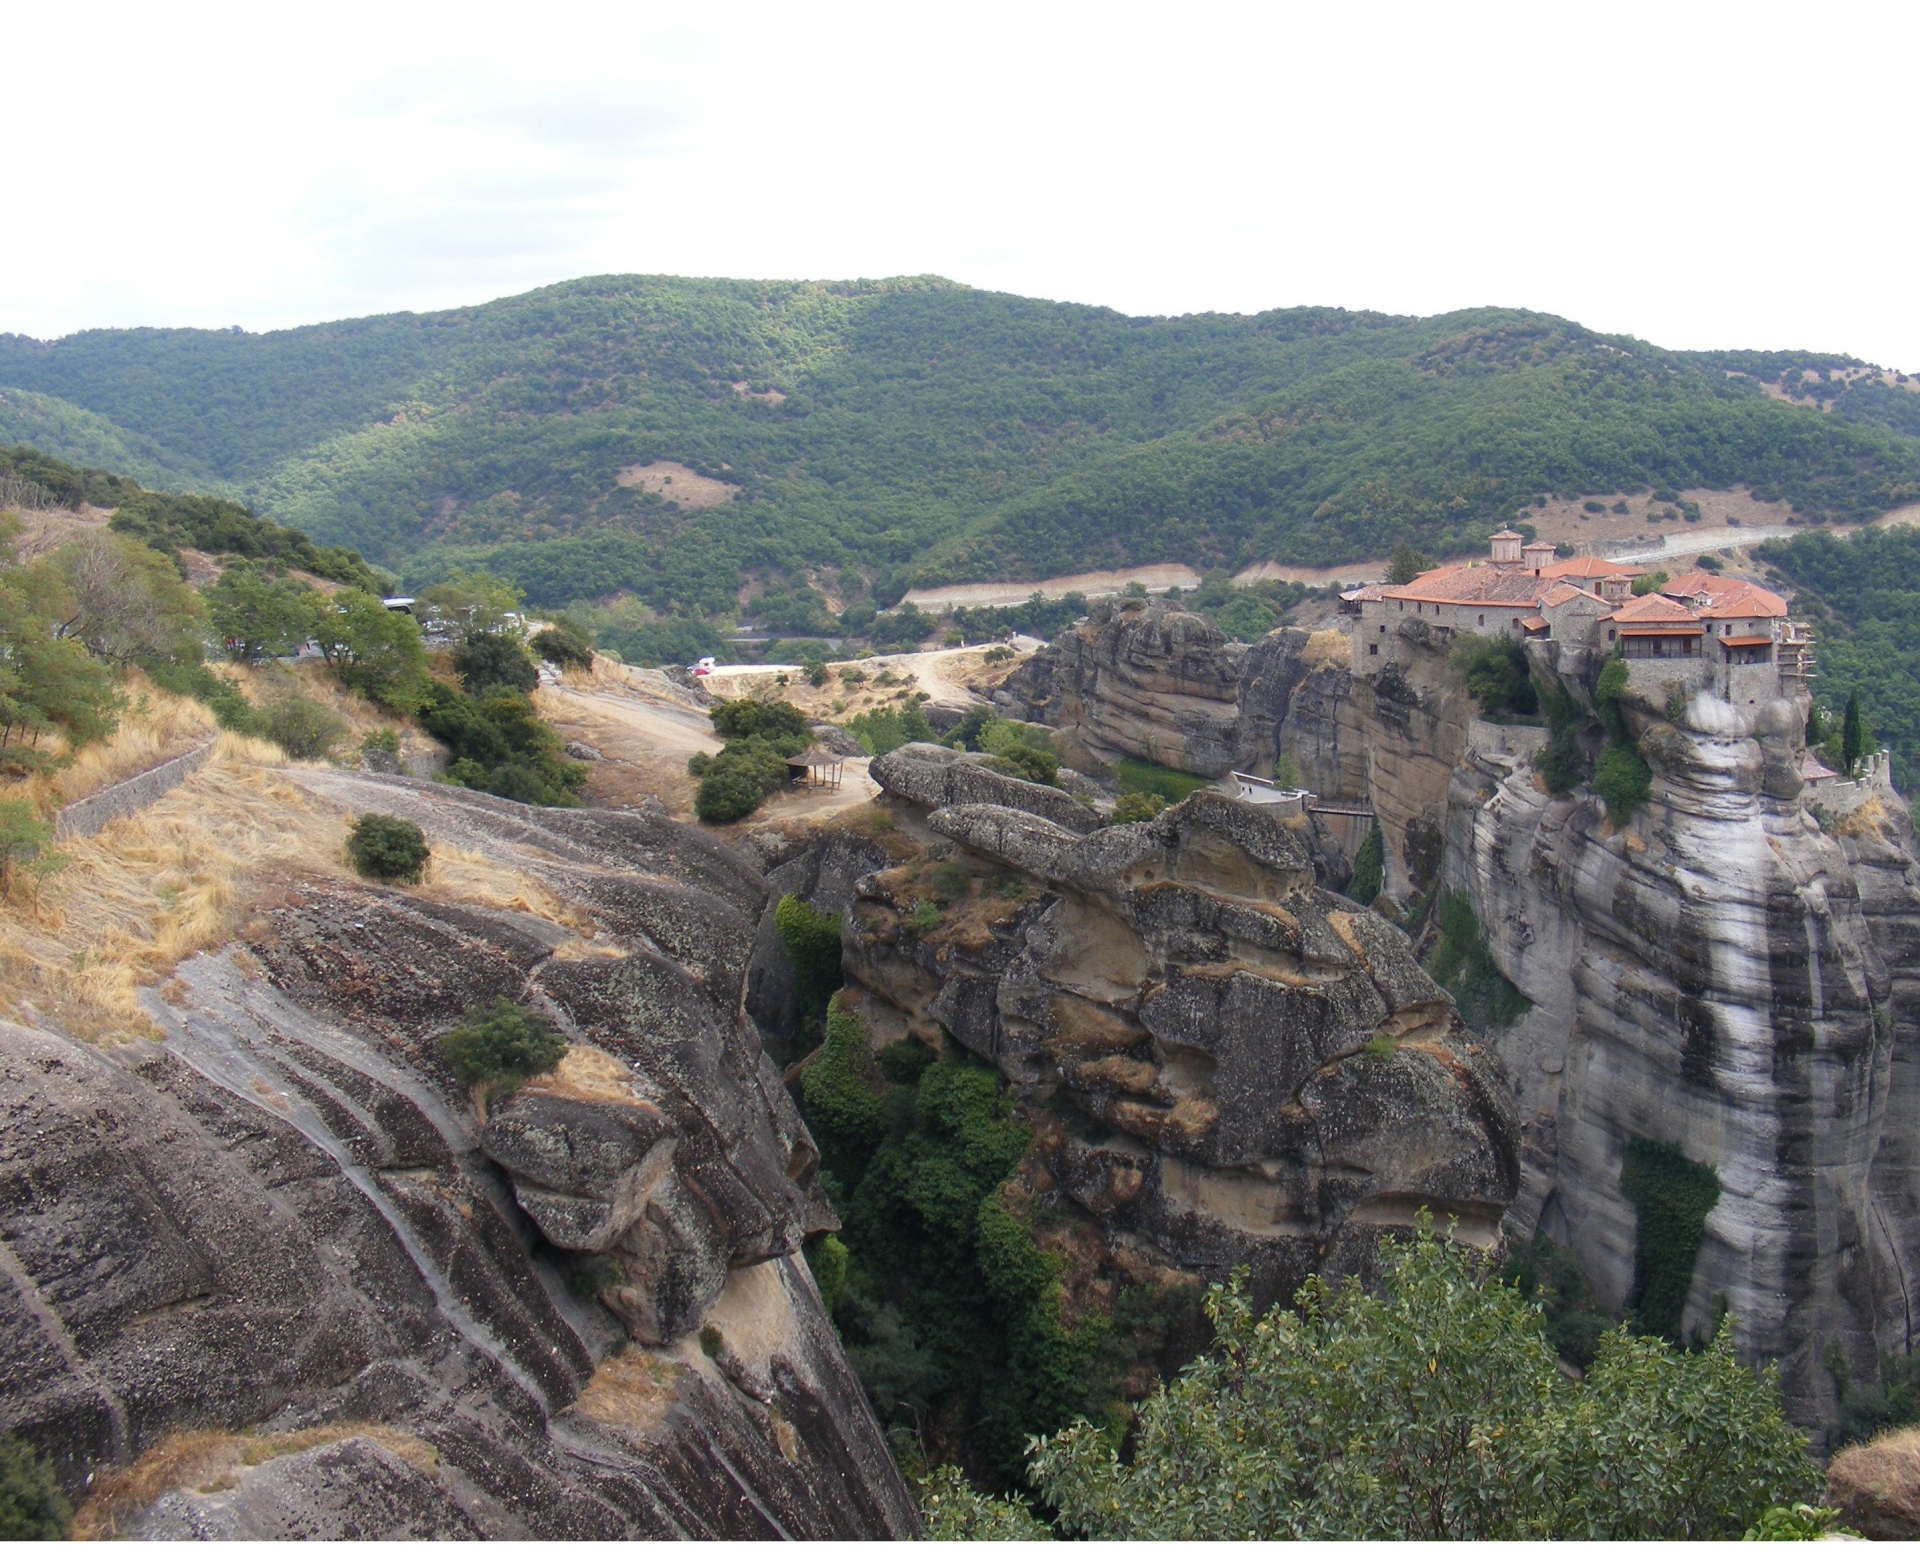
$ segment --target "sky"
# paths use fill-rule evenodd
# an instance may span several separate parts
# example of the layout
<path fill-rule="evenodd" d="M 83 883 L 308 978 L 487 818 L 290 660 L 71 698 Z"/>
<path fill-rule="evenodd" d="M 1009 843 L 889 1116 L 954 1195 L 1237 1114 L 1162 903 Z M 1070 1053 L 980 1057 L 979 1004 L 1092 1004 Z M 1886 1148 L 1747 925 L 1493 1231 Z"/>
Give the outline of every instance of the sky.
<path fill-rule="evenodd" d="M 1488 304 L 1534 308 L 1671 347 L 1821 348 L 1920 373 L 1920 200 L 1915 200 L 1920 6 L 1623 4 L 1010 5 L 460 4 L 101 5 L 9 8 L 7 235 L 0 239 L 0 330 L 48 338 L 95 326 L 196 325 L 261 330 L 379 312 L 469 304 L 582 275 L 618 272 L 832 279 L 928 272 L 987 288 L 1155 314 L 1319 304 L 1423 314 Z"/>

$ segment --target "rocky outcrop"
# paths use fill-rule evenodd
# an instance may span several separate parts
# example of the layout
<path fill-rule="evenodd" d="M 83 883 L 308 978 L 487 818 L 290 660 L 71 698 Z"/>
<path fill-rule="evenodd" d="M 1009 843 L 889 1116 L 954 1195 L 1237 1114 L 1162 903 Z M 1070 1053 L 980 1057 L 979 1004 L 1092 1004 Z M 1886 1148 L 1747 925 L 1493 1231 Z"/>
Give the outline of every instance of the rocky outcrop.
<path fill-rule="evenodd" d="M 1869 1442 L 1845 1449 L 1835 1456 L 1829 1468 L 1826 1503 L 1840 1511 L 1839 1527 L 1876 1540 L 1920 1540 L 1920 1429 L 1909 1429 L 1886 1432 Z"/>
<path fill-rule="evenodd" d="M 1421 621 L 1402 622 L 1403 649 L 1369 674 L 1355 674 L 1351 638 L 1341 629 L 1282 628 L 1250 647 L 1228 642 L 1212 623 L 1159 602 L 1130 610 L 1106 604 L 1023 665 L 995 697 L 1002 714 L 1045 723 L 1068 756 L 1102 768 L 1123 755 L 1143 758 L 1212 779 L 1235 769 L 1270 777 L 1285 764 L 1322 800 L 1372 806 L 1385 838 L 1385 897 L 1396 905 L 1430 893 L 1438 880 L 1450 778 L 1461 757 L 1474 708 L 1447 667 L 1447 645 Z M 1338 880 L 1372 826 L 1350 819 L 1323 822 L 1316 841 L 1337 863 L 1329 872 Z"/>
<path fill-rule="evenodd" d="M 1654 770 L 1653 800 L 1630 825 L 1616 826 L 1587 791 L 1551 797 L 1532 762 L 1547 733 L 1482 724 L 1450 665 L 1451 633 L 1406 620 L 1380 659 L 1356 656 L 1348 630 L 1275 630 L 1241 659 L 1230 735 L 1234 768 L 1268 774 L 1287 762 L 1321 798 L 1371 808 L 1385 839 L 1382 910 L 1399 914 L 1448 889 L 1468 896 L 1495 964 L 1532 1004 L 1516 1025 L 1487 1032 L 1503 1059 L 1521 1121 L 1521 1180 L 1507 1228 L 1520 1236 L 1541 1230 L 1570 1247 L 1605 1309 L 1618 1312 L 1632 1300 L 1640 1222 L 1620 1183 L 1629 1138 L 1672 1145 L 1720 1180 L 1684 1321 L 1699 1331 L 1725 1301 L 1750 1358 L 1779 1361 L 1794 1417 L 1818 1430 L 1837 1418 L 1840 1383 L 1871 1384 L 1880 1351 L 1910 1352 L 1920 1335 L 1920 940 L 1920 860 L 1903 803 L 1889 791 L 1855 804 L 1823 829 L 1796 772 L 1807 705 L 1803 694 L 1748 706 L 1695 695 L 1682 716 L 1666 694 L 1628 693 L 1629 730 Z M 1141 622 L 1088 621 L 1028 666 L 1032 714 L 1053 722 L 1063 708 L 1137 740 L 1185 703 L 1142 711 L 1135 689 L 1173 678 L 1176 659 Z M 1587 702 L 1599 664 L 1548 650 L 1533 649 L 1536 670 Z M 1352 852 L 1360 831 L 1315 818 L 1321 850 Z M 1087 668 L 1124 659 L 1130 688 Z"/>
<path fill-rule="evenodd" d="M 1515 1080 L 1529 1143 L 1514 1228 L 1541 1228 L 1570 1248 L 1605 1306 L 1618 1310 L 1631 1298 L 1639 1221 L 1621 1186 L 1628 1139 L 1668 1144 L 1718 1176 L 1719 1200 L 1707 1218 L 1682 1329 L 1705 1332 L 1722 1305 L 1734 1314 L 1744 1355 L 1778 1363 L 1794 1416 L 1816 1426 L 1838 1415 L 1835 1366 L 1854 1383 L 1873 1383 L 1881 1350 L 1908 1348 L 1920 1247 L 1908 1130 L 1917 1022 L 1911 984 L 1896 985 L 1890 966 L 1913 949 L 1920 894 L 1903 815 L 1845 841 L 1822 832 L 1792 776 L 1807 708 L 1802 697 L 1747 710 L 1704 696 L 1675 724 L 1650 705 L 1628 705 L 1629 725 L 1655 770 L 1652 800 L 1627 826 L 1615 826 L 1591 795 L 1549 796 L 1529 763 L 1478 753 L 1454 780 L 1447 883 L 1470 894 L 1498 966 L 1535 1005 L 1518 1025 L 1495 1036 Z"/>
<path fill-rule="evenodd" d="M 740 1005 L 765 885 L 726 849 L 657 815 L 543 811 L 405 779 L 304 770 L 297 778 L 347 804 L 417 816 L 432 835 L 551 882 L 558 913 L 479 909 L 325 878 L 291 878 L 256 912 L 241 944 L 187 961 L 150 1001 L 164 1039 L 85 1045 L 49 1026 L 0 1033 L 0 1430 L 23 1432 L 51 1456 L 85 1514 L 89 1479 L 101 1494 L 96 1530 L 157 1536 L 899 1536 L 914 1531 L 914 1511 L 798 1253 L 804 1235 L 833 1222 L 815 1187 L 813 1146 Z M 486 1107 L 448 1072 L 434 1037 L 468 1007 L 498 995 L 540 1007 L 570 1043 L 559 1068 Z M 193 1476 L 167 1438 L 188 1432 L 236 1441 L 233 1467 Z"/>
<path fill-rule="evenodd" d="M 1095 1219 L 1109 1240 L 1139 1245 L 1160 1262 L 1218 1278 L 1245 1264 L 1261 1297 L 1282 1297 L 1310 1272 L 1365 1271 L 1381 1234 L 1408 1227 L 1423 1207 L 1488 1244 L 1517 1182 L 1516 1134 L 1498 1062 L 1463 1029 L 1450 1000 L 1419 968 L 1401 932 L 1315 884 L 1306 823 L 1203 791 L 1147 823 L 1096 828 L 1058 823 L 1053 791 L 1004 777 L 989 800 L 974 791 L 973 759 L 943 748 L 913 744 L 873 763 L 905 855 L 860 881 L 844 937 L 844 962 L 875 1040 L 951 1041 L 1000 1067 L 1031 1114 L 1046 1113 L 1041 1165 L 1047 1189 Z M 908 921 L 915 903 L 935 896 L 948 899 L 936 928 Z"/>
<path fill-rule="evenodd" d="M 1001 714 L 1053 726 L 1065 754 L 1101 766 L 1123 756 L 1137 756 L 1209 777 L 1226 775 L 1233 758 L 1237 692 L 1247 648 L 1228 640 L 1209 620 L 1160 603 L 1101 601 L 1088 620 L 1062 634 L 1051 646 L 1021 666 L 993 696 Z"/>

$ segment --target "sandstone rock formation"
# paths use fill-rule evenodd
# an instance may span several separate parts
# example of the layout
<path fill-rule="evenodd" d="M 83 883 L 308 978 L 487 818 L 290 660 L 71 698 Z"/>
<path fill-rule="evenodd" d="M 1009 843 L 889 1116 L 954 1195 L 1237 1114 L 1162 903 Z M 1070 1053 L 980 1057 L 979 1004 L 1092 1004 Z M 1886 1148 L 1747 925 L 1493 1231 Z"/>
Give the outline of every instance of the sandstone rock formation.
<path fill-rule="evenodd" d="M 1804 693 L 1740 708 L 1706 695 L 1679 707 L 1629 697 L 1629 728 L 1654 770 L 1652 803 L 1623 828 L 1584 790 L 1552 798 L 1532 762 L 1547 733 L 1482 723 L 1449 664 L 1450 634 L 1418 621 L 1399 622 L 1396 651 L 1363 673 L 1342 630 L 1278 629 L 1238 657 L 1218 643 L 1205 663 L 1204 636 L 1158 606 L 1084 623 L 1024 667 L 1007 707 L 1059 726 L 1076 717 L 1101 731 L 1087 746 L 1148 755 L 1210 775 L 1219 759 L 1153 733 L 1190 712 L 1184 692 L 1152 705 L 1159 686 L 1207 684 L 1209 749 L 1225 743 L 1236 769 L 1268 774 L 1284 756 L 1322 797 L 1372 806 L 1385 839 L 1383 910 L 1404 911 L 1451 889 L 1470 899 L 1496 966 L 1533 1005 L 1515 1026 L 1488 1032 L 1504 1060 L 1522 1128 L 1522 1177 L 1507 1232 L 1544 1231 L 1570 1248 L 1605 1308 L 1618 1313 L 1632 1297 L 1639 1224 L 1620 1182 L 1629 1138 L 1673 1145 L 1720 1180 L 1684 1320 L 1698 1331 L 1725 1301 L 1749 1358 L 1779 1361 L 1794 1417 L 1818 1431 L 1837 1419 L 1841 1383 L 1871 1384 L 1879 1351 L 1910 1352 L 1920 1332 L 1920 958 L 1920 857 L 1903 802 L 1889 791 L 1823 827 L 1796 771 L 1807 708 Z M 1600 664 L 1535 651 L 1536 672 L 1586 700 Z M 1317 824 L 1320 855 L 1350 854 L 1358 834 Z"/>
<path fill-rule="evenodd" d="M 1834 1362 L 1857 1383 L 1872 1383 L 1881 1351 L 1908 1348 L 1920 1247 L 1910 1146 L 1898 1121 L 1912 1109 L 1916 1008 L 1911 985 L 1894 986 L 1888 955 L 1910 949 L 1920 890 L 1904 815 L 1862 828 L 1850 844 L 1823 832 L 1792 776 L 1806 705 L 1781 699 L 1750 714 L 1712 698 L 1696 700 L 1678 726 L 1643 704 L 1627 711 L 1655 770 L 1652 802 L 1627 828 L 1615 828 L 1592 796 L 1550 797 L 1527 761 L 1477 753 L 1455 780 L 1447 857 L 1448 886 L 1470 894 L 1498 966 L 1535 1005 L 1519 1024 L 1497 1035 L 1528 1130 L 1526 1172 L 1512 1227 L 1525 1234 L 1537 1225 L 1570 1248 L 1606 1307 L 1620 1309 L 1632 1293 L 1637 1220 L 1620 1184 L 1628 1138 L 1668 1144 L 1717 1173 L 1720 1198 L 1707 1219 L 1682 1329 L 1709 1330 L 1722 1301 L 1736 1318 L 1745 1355 L 1778 1363 L 1795 1416 L 1816 1425 L 1837 1415 Z M 1874 913 L 1862 907 L 1866 855 L 1877 865 Z"/>
<path fill-rule="evenodd" d="M 829 1224 L 810 1141 L 740 1005 L 764 884 L 723 846 L 655 815 L 544 811 L 405 779 L 308 770 L 298 777 L 347 804 L 417 817 L 438 845 L 456 843 L 550 882 L 557 911 L 485 910 L 324 878 L 288 879 L 235 946 L 184 963 L 150 1004 L 166 1038 L 89 1046 L 48 1027 L 0 1031 L 0 1430 L 24 1432 L 51 1455 L 76 1498 L 101 1490 L 95 1530 L 162 1536 L 900 1536 L 914 1531 L 915 1514 L 797 1251 L 806 1232 Z M 497 995 L 541 1007 L 571 1044 L 558 1069 L 483 1111 L 444 1066 L 433 1037 L 469 1006 Z M 191 1433 L 202 1461 L 230 1448 L 230 1465 L 195 1475 L 176 1436 Z M 119 1469 L 143 1458 L 159 1498 L 132 1496 Z"/>
<path fill-rule="evenodd" d="M 1066 753 L 1102 764 L 1129 754 L 1212 778 L 1225 774 L 1233 758 L 1237 689 L 1247 648 L 1228 641 L 1211 621 L 1164 605 L 1127 600 L 1100 602 L 1090 619 L 1062 634 L 1050 647 L 1021 666 L 992 697 L 1005 715 L 1058 728 Z"/>
<path fill-rule="evenodd" d="M 858 880 L 843 955 L 874 1039 L 949 1040 L 998 1065 L 1042 1127 L 1046 1172 L 1105 1232 L 1162 1262 L 1218 1278 L 1246 1264 L 1262 1297 L 1285 1296 L 1310 1271 L 1365 1270 L 1381 1232 L 1410 1225 L 1422 1207 L 1488 1244 L 1518 1179 L 1514 1126 L 1499 1063 L 1463 1029 L 1448 997 L 1421 971 L 1397 928 L 1316 886 L 1305 823 L 1201 792 L 1148 823 L 1097 828 L 1089 810 L 1064 811 L 1057 792 L 993 772 L 953 750 L 912 744 L 874 763 L 893 837 L 889 865 Z M 937 929 L 916 931 L 906 918 L 937 868 L 950 902 Z"/>

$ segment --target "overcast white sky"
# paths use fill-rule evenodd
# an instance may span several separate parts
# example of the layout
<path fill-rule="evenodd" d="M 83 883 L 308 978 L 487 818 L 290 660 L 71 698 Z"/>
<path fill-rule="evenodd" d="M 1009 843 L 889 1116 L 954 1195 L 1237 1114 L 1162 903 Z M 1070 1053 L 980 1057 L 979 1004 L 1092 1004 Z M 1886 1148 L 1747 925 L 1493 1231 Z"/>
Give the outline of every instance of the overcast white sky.
<path fill-rule="evenodd" d="M 1607 4 L 1013 6 L 601 5 L 97 5 L 8 6 L 6 234 L 0 238 L 0 330 L 50 337 L 94 325 L 241 323 L 250 329 L 483 300 L 578 275 L 619 271 L 827 278 L 933 272 L 984 287 L 1158 314 L 1322 303 L 1421 314 L 1488 302 L 1537 308 L 1673 346 L 1821 347 L 1919 371 L 1920 6 Z"/>

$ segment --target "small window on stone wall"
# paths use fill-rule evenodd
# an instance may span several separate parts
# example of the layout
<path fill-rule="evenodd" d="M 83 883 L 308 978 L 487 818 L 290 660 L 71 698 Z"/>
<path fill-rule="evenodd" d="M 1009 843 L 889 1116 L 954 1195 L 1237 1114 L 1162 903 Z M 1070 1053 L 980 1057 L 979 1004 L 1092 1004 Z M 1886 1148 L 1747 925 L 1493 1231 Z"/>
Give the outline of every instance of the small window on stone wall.
<path fill-rule="evenodd" d="M 1374 656 L 1378 655 L 1378 644 L 1369 644 L 1369 655 Z"/>

